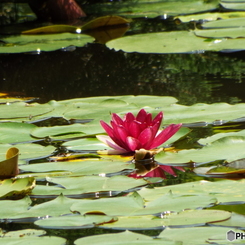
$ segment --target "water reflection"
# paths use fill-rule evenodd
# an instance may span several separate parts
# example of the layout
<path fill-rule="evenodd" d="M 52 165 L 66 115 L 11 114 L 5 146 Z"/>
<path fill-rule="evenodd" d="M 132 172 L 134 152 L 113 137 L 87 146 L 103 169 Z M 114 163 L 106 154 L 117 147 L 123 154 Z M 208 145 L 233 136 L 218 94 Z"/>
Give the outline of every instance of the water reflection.
<path fill-rule="evenodd" d="M 101 44 L 89 44 L 87 47 L 68 50 L 65 52 L 60 51 L 52 52 L 43 52 L 39 55 L 21 54 L 0 54 L 0 92 L 16 92 L 20 95 L 39 97 L 41 98 L 40 102 L 45 102 L 53 99 L 58 100 L 80 97 L 111 95 L 111 96 L 128 94 L 139 95 L 167 95 L 177 97 L 180 103 L 189 105 L 200 102 L 208 103 L 221 102 L 236 103 L 240 101 L 245 102 L 244 87 L 244 69 L 245 65 L 243 53 L 226 54 L 218 53 L 192 54 L 145 54 L 117 52 L 110 50 Z"/>

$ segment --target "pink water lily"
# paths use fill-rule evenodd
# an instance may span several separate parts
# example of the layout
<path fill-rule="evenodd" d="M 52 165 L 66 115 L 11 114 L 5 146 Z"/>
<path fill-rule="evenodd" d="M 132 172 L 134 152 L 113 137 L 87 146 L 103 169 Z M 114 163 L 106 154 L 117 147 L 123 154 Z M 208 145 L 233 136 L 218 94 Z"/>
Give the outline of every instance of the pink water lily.
<path fill-rule="evenodd" d="M 124 118 L 121 118 L 115 113 L 112 114 L 111 126 L 101 120 L 100 122 L 105 131 L 107 132 L 108 136 L 102 135 L 95 136 L 101 141 L 110 147 L 116 150 L 116 154 L 133 152 L 136 150 L 143 149 L 150 150 L 155 148 L 161 145 L 174 135 L 178 131 L 182 124 L 172 124 L 166 127 L 164 130 L 160 131 L 159 130 L 163 117 L 163 112 L 159 112 L 156 117 L 152 120 L 152 114 L 147 112 L 142 108 L 136 116 L 129 112 L 125 114 Z"/>

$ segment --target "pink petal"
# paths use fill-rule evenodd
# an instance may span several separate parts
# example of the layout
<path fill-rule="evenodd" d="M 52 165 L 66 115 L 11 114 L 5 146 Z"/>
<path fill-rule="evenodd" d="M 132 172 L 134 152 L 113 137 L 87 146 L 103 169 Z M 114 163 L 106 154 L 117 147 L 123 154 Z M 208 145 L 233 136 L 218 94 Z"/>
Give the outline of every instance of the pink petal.
<path fill-rule="evenodd" d="M 129 136 L 131 136 L 135 138 L 139 138 L 138 137 L 141 132 L 141 127 L 139 126 L 141 126 L 139 122 L 135 120 L 131 122 L 129 126 Z"/>
<path fill-rule="evenodd" d="M 100 123 L 101 125 L 110 137 L 113 138 L 114 136 L 114 131 L 113 130 L 108 124 L 101 120 Z"/>
<path fill-rule="evenodd" d="M 153 119 L 152 124 L 153 125 L 158 122 L 160 122 L 160 124 L 161 124 L 163 117 L 163 112 L 161 112 L 163 111 L 159 112 L 155 118 Z"/>
<path fill-rule="evenodd" d="M 141 145 L 139 141 L 139 140 L 129 136 L 128 138 L 127 136 L 126 142 L 131 151 L 139 150 L 139 149 L 143 147 Z"/>
<path fill-rule="evenodd" d="M 129 135 L 124 131 L 122 126 L 118 126 L 113 120 L 111 123 L 111 124 L 113 128 L 114 136 L 113 138 L 112 138 L 114 142 L 123 148 L 127 150 L 130 150 L 127 145 L 126 141 L 126 137 Z"/>
<path fill-rule="evenodd" d="M 124 123 L 122 119 L 115 113 L 112 113 L 112 121 L 113 121 L 118 125 L 123 125 Z"/>
<path fill-rule="evenodd" d="M 138 138 L 138 139 L 141 143 L 144 149 L 149 149 L 145 147 L 147 146 L 147 144 L 148 146 L 150 141 L 151 143 L 153 138 L 152 129 L 149 127 L 147 128 L 141 132 Z"/>
<path fill-rule="evenodd" d="M 153 149 L 157 147 L 162 144 L 170 138 L 178 131 L 182 124 L 172 124 L 170 125 L 163 130 L 162 131 L 161 133 L 157 135 L 157 136 L 153 141 L 152 145 L 150 145 L 150 149 Z"/>
<path fill-rule="evenodd" d="M 134 115 L 130 112 L 128 113 L 126 113 L 124 121 L 130 122 L 136 119 Z"/>
<path fill-rule="evenodd" d="M 136 118 L 136 120 L 140 122 L 144 122 L 147 116 L 147 114 L 145 110 L 143 109 L 141 109 L 137 115 Z"/>
<path fill-rule="evenodd" d="M 129 136 L 129 134 L 125 128 L 121 126 L 118 126 L 117 129 L 117 131 L 122 142 L 125 142 L 127 137 Z"/>
<path fill-rule="evenodd" d="M 151 128 L 152 128 L 153 137 L 155 137 L 158 131 L 160 126 L 160 122 L 155 123 Z"/>
<path fill-rule="evenodd" d="M 145 121 L 148 126 L 151 126 L 152 124 L 152 115 L 150 112 L 149 115 L 148 113 Z"/>
<path fill-rule="evenodd" d="M 127 152 L 126 150 L 116 144 L 109 136 L 103 135 L 96 135 L 96 138 L 108 146 L 116 150 L 118 150 L 122 152 L 123 153 Z"/>
<path fill-rule="evenodd" d="M 130 127 L 131 121 L 132 123 L 135 119 L 135 116 L 131 113 L 130 112 L 126 114 L 124 118 L 124 126 L 130 133 Z"/>

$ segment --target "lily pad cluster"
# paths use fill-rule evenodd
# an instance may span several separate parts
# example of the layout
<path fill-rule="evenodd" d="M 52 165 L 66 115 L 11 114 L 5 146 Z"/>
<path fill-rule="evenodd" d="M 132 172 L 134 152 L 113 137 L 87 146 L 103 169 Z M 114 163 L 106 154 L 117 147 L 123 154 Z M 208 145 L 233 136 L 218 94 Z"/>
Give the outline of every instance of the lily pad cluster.
<path fill-rule="evenodd" d="M 227 229 L 244 229 L 244 197 L 242 193 L 244 182 L 243 178 L 244 140 L 244 115 L 245 104 L 230 105 L 225 103 L 209 104 L 197 104 L 190 106 L 179 105 L 174 97 L 146 96 L 124 96 L 104 97 L 81 98 L 59 101 L 53 101 L 43 104 L 1 99 L 0 146 L 0 160 L 4 161 L 7 149 L 14 149 L 12 157 L 19 155 L 19 166 L 20 174 L 13 178 L 1 180 L 0 186 L 1 222 L 5 224 L 12 223 L 20 224 L 25 223 L 35 224 L 45 230 L 56 229 L 71 230 L 97 228 L 115 231 L 121 230 L 120 236 L 125 241 L 137 238 L 142 244 L 153 244 L 163 242 L 167 244 L 188 244 L 188 238 L 199 231 L 204 235 L 195 237 L 192 244 L 202 244 L 216 237 L 220 244 L 225 244 Z M 112 112 L 122 116 L 130 111 L 136 115 L 141 108 L 155 116 L 163 111 L 163 120 L 161 128 L 171 123 L 182 123 L 182 128 L 171 138 L 162 145 L 164 151 L 155 155 L 156 164 L 186 167 L 187 172 L 195 171 L 191 176 L 199 175 L 240 180 L 200 181 L 164 186 L 167 180 L 159 178 L 133 178 L 128 176 L 136 170 L 132 155 L 101 155 L 104 149 L 111 149 L 99 141 L 95 136 L 106 134 L 100 124 L 100 119 L 108 123 L 111 119 Z M 76 239 L 75 244 L 94 242 L 98 239 L 102 245 L 104 239 L 116 243 L 116 238 L 111 234 Z M 157 239 L 134 233 L 135 230 L 162 230 Z M 171 234 L 186 233 L 180 238 Z M 44 233 L 36 239 L 47 239 Z M 7 239 L 7 233 L 2 235 L 3 239 Z M 206 136 L 198 131 L 208 132 Z"/>
<path fill-rule="evenodd" d="M 202 53 L 206 51 L 213 51 L 232 52 L 245 49 L 244 42 L 244 1 L 231 1 L 217 0 L 205 1 L 201 0 L 175 1 L 166 1 L 162 0 L 154 1 L 145 0 L 143 1 L 107 2 L 96 4 L 90 4 L 84 7 L 85 13 L 100 16 L 80 26 L 62 25 L 52 25 L 26 30 L 21 33 L 15 33 L 9 37 L 3 36 L 1 40 L 0 53 L 9 53 L 32 52 L 39 54 L 42 51 L 51 51 L 59 49 L 66 51 L 71 51 L 76 49 L 76 47 L 82 47 L 89 43 L 97 42 L 105 44 L 108 48 L 116 50 L 122 50 L 126 52 L 153 53 Z M 141 34 L 134 34 L 134 26 L 137 26 L 137 18 L 161 18 L 163 21 L 167 19 L 186 24 L 185 28 L 173 28 L 173 30 L 164 30 L 160 32 L 155 31 Z M 129 35 L 123 36 L 127 31 Z"/>

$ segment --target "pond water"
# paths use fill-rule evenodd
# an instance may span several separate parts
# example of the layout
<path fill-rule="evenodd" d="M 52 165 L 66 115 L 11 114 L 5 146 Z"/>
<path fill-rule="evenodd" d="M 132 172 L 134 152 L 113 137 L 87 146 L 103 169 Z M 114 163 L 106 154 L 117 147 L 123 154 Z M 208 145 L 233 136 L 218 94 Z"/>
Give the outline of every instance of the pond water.
<path fill-rule="evenodd" d="M 244 88 L 245 84 L 244 75 L 245 63 L 244 56 L 244 52 L 226 53 L 219 53 L 207 52 L 200 54 L 146 54 L 118 52 L 109 49 L 101 44 L 89 44 L 85 48 L 77 48 L 73 51 L 64 51 L 44 52 L 40 54 L 5 54 L 1 55 L 0 64 L 0 75 L 1 82 L 0 86 L 1 92 L 6 92 L 12 95 L 32 97 L 37 97 L 41 103 L 51 100 L 60 100 L 72 98 L 95 96 L 103 96 L 107 95 L 111 96 L 132 94 L 133 95 L 150 95 L 173 96 L 178 99 L 180 104 L 190 105 L 197 103 L 205 103 L 226 102 L 232 104 L 245 101 Z"/>
<path fill-rule="evenodd" d="M 180 113 L 187 113 L 186 118 L 182 115 L 175 117 L 189 124 L 188 115 L 194 118 L 197 103 L 211 104 L 210 110 L 218 113 L 220 103 L 218 109 L 214 109 L 214 103 L 224 102 L 233 105 L 238 105 L 234 110 L 234 118 L 232 114 L 234 109 L 227 109 L 227 118 L 207 118 L 211 124 L 206 127 L 191 127 L 192 131 L 187 137 L 185 132 L 181 132 L 177 142 L 174 146 L 178 149 L 181 156 L 191 162 L 191 157 L 195 156 L 195 151 L 211 142 L 222 143 L 223 151 L 231 149 L 231 157 L 224 153 L 225 157 L 219 155 L 219 146 L 215 146 L 209 151 L 205 151 L 196 157 L 203 160 L 206 155 L 215 155 L 214 159 L 208 159 L 205 167 L 217 165 L 227 158 L 234 164 L 235 160 L 244 159 L 243 153 L 239 154 L 232 153 L 243 148 L 233 148 L 235 136 L 244 144 L 245 140 L 243 133 L 237 135 L 233 132 L 242 132 L 244 128 L 244 118 L 240 121 L 230 121 L 223 127 L 211 123 L 216 119 L 229 120 L 244 117 L 243 108 L 238 108 L 240 103 L 245 103 L 245 51 L 241 50 L 237 51 L 228 49 L 222 52 L 215 52 L 202 50 L 182 53 L 172 53 L 128 52 L 112 50 L 103 43 L 88 43 L 82 47 L 70 46 L 57 50 L 44 52 L 0 53 L 0 94 L 6 92 L 7 96 L 19 98 L 34 97 L 39 104 L 51 106 L 48 102 L 52 100 L 56 101 L 69 100 L 65 105 L 69 107 L 69 103 L 84 103 L 83 100 L 75 102 L 72 99 L 104 96 L 114 98 L 113 96 L 130 95 L 171 96 L 178 100 L 177 104 L 189 106 L 180 108 Z M 6 231 L 14 231 L 22 229 L 44 229 L 48 235 L 63 237 L 67 239 L 67 244 L 72 244 L 78 238 L 94 235 L 118 232 L 118 229 L 109 228 L 63 229 L 46 229 L 33 224 L 33 222 L 7 222 L 3 218 L 0 227 Z M 155 18 L 143 18 L 135 19 L 126 33 L 125 37 L 138 34 L 151 33 L 165 31 L 180 31 L 196 28 L 193 23 L 178 23 L 172 18 L 163 19 L 162 16 Z M 41 168 L 40 173 L 45 175 L 46 171 L 57 171 L 48 165 L 41 165 L 44 161 L 54 161 L 46 157 L 36 161 L 34 156 L 26 165 L 26 171 L 36 178 L 38 186 L 41 190 L 39 196 L 32 193 L 32 207 L 50 201 L 49 196 L 42 193 L 42 186 L 46 185 L 57 188 L 64 188 L 65 184 L 49 180 L 44 180 L 43 175 L 35 175 L 35 170 L 28 169 L 28 165 L 36 164 Z M 193 181 L 207 180 L 213 183 L 220 182 L 220 178 L 202 177 L 195 174 L 192 167 L 183 172 L 179 171 L 177 177 L 170 175 L 161 183 L 149 184 L 148 188 L 176 185 Z M 221 215 L 226 215 L 228 211 L 239 214 L 239 218 L 233 217 L 237 225 L 228 223 L 227 227 L 238 228 L 244 230 L 244 197 L 242 193 L 240 200 L 227 198 L 223 192 L 219 197 L 228 205 L 216 208 L 226 212 Z M 70 139 L 61 143 L 60 133 L 54 136 L 44 132 L 38 131 L 44 124 L 33 123 L 32 135 L 42 140 L 31 145 L 53 146 L 60 154 L 63 149 L 61 145 L 65 142 L 68 150 Z M 206 198 L 199 207 L 211 207 L 216 201 L 207 201 L 206 194 L 222 192 L 223 184 L 210 186 L 210 191 L 192 189 Z M 150 236 L 157 236 L 161 233 L 163 227 L 156 229 L 144 228 L 135 231 Z M 26 29 L 26 23 L 12 26 L 4 25 L 5 30 Z M 220 141 L 214 137 L 210 141 L 210 137 L 220 132 L 224 134 Z M 96 111 L 96 101 L 91 108 L 100 116 L 105 111 L 104 107 L 101 108 L 102 112 Z M 93 134 L 85 128 L 85 135 L 78 137 L 93 138 Z M 120 109 L 111 104 L 112 108 L 118 112 L 127 111 L 123 104 Z M 169 163 L 175 163 L 170 154 L 166 153 Z M 172 104 L 166 101 L 166 111 L 171 109 Z M 186 149 L 192 149 L 194 153 L 189 155 L 185 154 Z M 68 171 L 58 163 L 58 171 Z M 178 193 L 183 191 L 185 199 L 189 194 L 181 189 L 177 189 Z M 66 200 L 54 205 L 68 205 Z M 77 208 L 82 215 L 78 206 L 74 206 L 73 212 L 78 213 Z M 4 40 L 6 34 L 4 29 L 0 37 Z M 150 98 L 149 102 L 151 109 L 155 106 Z M 103 214 L 90 209 L 89 215 L 96 213 Z M 239 206 L 238 208 L 231 208 L 229 203 Z M 243 163 L 239 162 L 239 168 L 244 170 Z M 138 203 L 143 201 L 139 201 L 138 196 L 132 196 Z M 85 153 L 96 153 L 95 148 Z M 219 220 L 226 220 L 228 216 L 222 216 Z M 119 198 L 126 193 L 119 191 Z M 220 107 L 225 114 L 226 107 Z M 137 184 L 132 190 L 139 190 Z M 239 196 L 239 189 L 233 196 Z M 87 114 L 82 114 L 78 119 L 83 118 Z M 184 108 L 190 108 L 190 112 L 186 112 Z M 162 156 L 158 156 L 158 161 L 161 162 Z M 210 107 L 205 105 L 203 111 Z M 66 131 L 68 135 L 75 132 Z M 98 130 L 94 127 L 92 123 L 92 130 Z M 119 161 L 116 157 L 111 161 Z M 230 191 L 231 187 L 224 185 Z M 62 214 L 68 214 L 66 209 Z M 196 141 L 203 138 L 201 143 Z M 92 195 L 99 195 L 91 191 Z M 210 221 L 201 221 L 205 224 Z M 242 179 L 241 185 L 245 185 Z M 109 197 L 108 192 L 104 196 Z M 46 166 L 51 169 L 45 170 Z M 243 171 L 240 176 L 244 177 Z M 230 132 L 235 135 L 226 134 Z M 71 169 L 75 171 L 72 164 Z M 68 119 L 73 119 L 71 115 Z M 86 143 L 81 143 L 83 147 Z M 144 196 L 144 191 L 140 194 Z M 140 213 L 140 217 L 145 215 Z M 6 112 L 5 108 L 2 112 Z"/>

